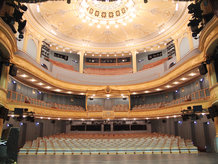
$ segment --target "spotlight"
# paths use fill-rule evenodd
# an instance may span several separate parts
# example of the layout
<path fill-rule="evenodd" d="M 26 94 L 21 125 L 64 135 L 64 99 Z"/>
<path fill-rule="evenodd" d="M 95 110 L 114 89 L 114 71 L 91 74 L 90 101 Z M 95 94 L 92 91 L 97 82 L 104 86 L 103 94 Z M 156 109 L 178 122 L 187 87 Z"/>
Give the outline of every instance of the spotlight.
<path fill-rule="evenodd" d="M 28 8 L 26 7 L 28 6 L 22 5 L 20 7 L 21 10 L 26 11 L 27 11 Z"/>
<path fill-rule="evenodd" d="M 15 8 L 14 10 L 13 17 L 14 17 L 16 22 L 20 22 L 18 21 L 22 20 L 22 15 L 23 17 L 24 12 L 22 12 Z"/>
<path fill-rule="evenodd" d="M 25 20 L 21 22 L 20 20 L 18 27 L 18 32 L 22 34 L 23 34 L 23 31 L 26 25 L 27 21 Z"/>

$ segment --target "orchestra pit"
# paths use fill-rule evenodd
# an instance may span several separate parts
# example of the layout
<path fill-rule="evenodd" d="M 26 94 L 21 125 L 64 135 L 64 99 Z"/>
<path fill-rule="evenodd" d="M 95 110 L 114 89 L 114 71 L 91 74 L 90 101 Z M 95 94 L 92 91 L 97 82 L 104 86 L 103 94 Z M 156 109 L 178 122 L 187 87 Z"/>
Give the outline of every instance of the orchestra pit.
<path fill-rule="evenodd" d="M 33 164 L 104 163 L 111 164 L 174 163 L 213 164 L 218 163 L 218 20 L 218 0 L 213 0 L 0 0 L 0 164 Z"/>

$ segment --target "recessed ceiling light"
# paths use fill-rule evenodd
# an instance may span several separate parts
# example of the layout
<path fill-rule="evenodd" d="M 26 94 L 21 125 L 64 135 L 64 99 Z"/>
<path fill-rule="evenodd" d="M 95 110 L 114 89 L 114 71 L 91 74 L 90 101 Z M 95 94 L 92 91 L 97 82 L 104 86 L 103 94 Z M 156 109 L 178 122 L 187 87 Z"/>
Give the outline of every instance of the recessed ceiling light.
<path fill-rule="evenodd" d="M 58 92 L 62 91 L 60 89 L 55 89 L 54 91 Z"/>
<path fill-rule="evenodd" d="M 134 94 L 138 94 L 135 92 L 131 93 Z"/>
<path fill-rule="evenodd" d="M 94 54 L 91 55 L 94 56 Z"/>
<path fill-rule="evenodd" d="M 44 87 L 47 89 L 48 89 L 52 88 L 49 86 Z"/>
<path fill-rule="evenodd" d="M 120 26 L 117 24 L 115 24 L 115 28 L 118 28 Z"/>
<path fill-rule="evenodd" d="M 72 93 L 73 92 L 69 91 L 65 93 L 72 94 Z"/>
<path fill-rule="evenodd" d="M 118 56 L 116 54 L 113 56 Z"/>
<path fill-rule="evenodd" d="M 195 76 L 197 74 L 195 73 L 190 73 L 189 76 Z"/>
<path fill-rule="evenodd" d="M 144 91 L 144 93 L 149 93 L 151 91 Z"/>
<path fill-rule="evenodd" d="M 108 95 L 107 93 L 106 97 L 110 97 L 109 93 Z"/>
<path fill-rule="evenodd" d="M 121 55 L 124 56 L 124 54 Z"/>
<path fill-rule="evenodd" d="M 31 82 L 35 82 L 36 80 L 32 78 L 33 79 L 30 79 Z"/>
<path fill-rule="evenodd" d="M 40 119 L 43 119 L 43 117 L 40 117 Z"/>
<path fill-rule="evenodd" d="M 43 85 L 44 85 L 44 84 L 40 82 L 40 83 L 37 84 L 41 86 Z"/>
<path fill-rule="evenodd" d="M 184 81 L 188 79 L 184 77 L 180 79 L 180 80 Z"/>
<path fill-rule="evenodd" d="M 176 7 L 175 10 L 178 11 L 179 5 L 179 3 L 176 3 Z"/>
<path fill-rule="evenodd" d="M 55 35 L 57 35 L 55 31 L 53 30 L 51 30 L 51 34 L 52 33 Z"/>
<path fill-rule="evenodd" d="M 163 90 L 159 88 L 155 89 L 157 91 Z"/>
<path fill-rule="evenodd" d="M 173 84 L 180 84 L 178 83 L 180 82 L 177 81 L 173 82 Z"/>
<path fill-rule="evenodd" d="M 91 95 L 94 96 L 95 96 L 95 94 Z"/>
<path fill-rule="evenodd" d="M 158 120 L 160 117 L 157 117 Z"/>
<path fill-rule="evenodd" d="M 128 24 L 124 22 L 123 25 L 126 26 Z"/>
<path fill-rule="evenodd" d="M 164 86 L 167 88 L 168 88 L 172 87 L 169 85 Z"/>
<path fill-rule="evenodd" d="M 124 96 L 124 94 L 121 94 L 121 96 Z"/>
<path fill-rule="evenodd" d="M 72 120 L 70 117 L 68 120 Z"/>
<path fill-rule="evenodd" d="M 24 78 L 28 77 L 29 76 L 25 74 L 21 74 L 23 75 L 19 75 Z"/>
<path fill-rule="evenodd" d="M 166 116 L 167 120 L 169 117 L 170 116 Z"/>
<path fill-rule="evenodd" d="M 60 118 L 57 119 L 60 120 Z"/>
<path fill-rule="evenodd" d="M 51 118 L 50 117 L 46 118 L 50 120 Z"/>
<path fill-rule="evenodd" d="M 99 24 L 98 23 L 97 28 L 101 28 L 101 25 Z"/>
<path fill-rule="evenodd" d="M 99 56 L 101 57 L 103 55 L 100 54 Z"/>
<path fill-rule="evenodd" d="M 36 7 L 37 7 L 37 12 L 39 13 L 40 12 L 40 8 L 38 4 Z"/>
<path fill-rule="evenodd" d="M 109 57 L 109 55 L 106 56 Z"/>
<path fill-rule="evenodd" d="M 92 26 L 93 24 L 94 23 L 89 23 L 89 26 Z"/>
<path fill-rule="evenodd" d="M 111 27 L 108 25 L 106 25 L 106 28 L 109 29 Z"/>

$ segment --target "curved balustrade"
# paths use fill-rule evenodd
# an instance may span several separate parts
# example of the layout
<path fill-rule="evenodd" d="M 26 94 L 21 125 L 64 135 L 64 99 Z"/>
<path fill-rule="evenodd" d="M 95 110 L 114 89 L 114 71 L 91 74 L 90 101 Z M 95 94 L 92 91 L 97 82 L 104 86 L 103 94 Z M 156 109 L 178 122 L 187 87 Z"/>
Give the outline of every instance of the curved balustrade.
<path fill-rule="evenodd" d="M 209 97 L 210 94 L 209 89 L 210 88 L 207 88 L 194 92 L 187 96 L 185 96 L 181 98 L 174 100 L 170 102 L 163 102 L 148 104 L 146 104 L 134 106 L 132 110 L 137 111 L 148 110 L 153 109 L 151 110 L 156 109 L 163 107 L 169 107 L 175 105 L 184 104 L 182 103 L 188 102 L 204 99 Z"/>
<path fill-rule="evenodd" d="M 101 105 L 95 104 L 97 105 L 88 105 L 87 107 L 88 111 L 93 112 L 102 112 L 103 110 L 103 106 Z"/>
<path fill-rule="evenodd" d="M 129 109 L 129 105 L 127 104 L 119 104 L 112 107 L 113 112 L 114 111 L 117 112 L 127 112 Z"/>
<path fill-rule="evenodd" d="M 157 110 L 164 107 L 165 108 L 169 107 L 169 108 L 176 105 L 182 105 L 186 103 L 186 102 L 190 102 L 190 103 L 198 101 L 207 99 L 210 95 L 209 90 L 210 89 L 206 88 L 193 93 L 188 96 L 183 97 L 179 99 L 171 101 L 172 102 L 166 102 L 150 104 L 139 105 L 134 107 L 131 112 L 134 112 L 146 110 Z M 59 109 L 71 111 L 85 111 L 83 107 L 79 106 L 69 105 L 58 104 L 54 103 L 50 103 L 35 99 L 31 98 L 28 98 L 28 97 L 16 92 L 12 91 L 8 91 L 7 97 L 9 102 L 14 102 L 18 104 L 18 105 L 22 103 L 23 104 L 28 104 L 42 107 L 47 108 Z M 101 112 L 103 111 L 103 107 L 101 108 L 102 107 L 97 108 L 95 104 L 95 108 L 88 106 L 88 111 L 85 112 L 97 112 L 95 111 Z M 114 112 L 120 112 L 121 110 L 114 110 Z M 127 112 L 126 110 L 124 111 L 122 112 L 129 113 L 127 109 Z"/>
<path fill-rule="evenodd" d="M 84 73 L 89 74 L 104 75 L 119 75 L 132 73 L 132 68 L 85 68 L 84 71 Z"/>
<path fill-rule="evenodd" d="M 80 106 L 71 105 L 67 105 L 54 103 L 47 102 L 32 98 L 26 96 L 20 93 L 12 91 L 9 90 L 7 96 L 7 97 L 10 102 L 23 103 L 39 106 L 48 108 L 61 109 L 67 110 L 80 111 L 84 111 L 84 108 Z"/>

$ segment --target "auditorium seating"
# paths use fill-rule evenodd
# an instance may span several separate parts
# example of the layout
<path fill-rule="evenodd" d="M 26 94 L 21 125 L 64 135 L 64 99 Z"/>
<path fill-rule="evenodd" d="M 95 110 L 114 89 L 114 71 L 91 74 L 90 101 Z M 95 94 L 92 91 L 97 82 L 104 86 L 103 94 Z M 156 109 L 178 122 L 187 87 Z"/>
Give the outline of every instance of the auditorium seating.
<path fill-rule="evenodd" d="M 97 105 L 88 105 L 87 107 L 88 111 L 93 112 L 99 112 L 103 111 L 103 106 L 101 105 L 95 104 Z"/>
<path fill-rule="evenodd" d="M 86 68 L 84 69 L 84 73 L 89 74 L 104 75 L 117 75 L 128 74 L 133 72 L 132 69 L 133 68 L 127 67 L 123 68 Z"/>
<path fill-rule="evenodd" d="M 112 108 L 113 111 L 118 112 L 127 112 L 129 109 L 129 105 L 127 104 L 117 104 L 119 105 L 114 105 Z"/>
<path fill-rule="evenodd" d="M 57 109 L 69 110 L 76 111 L 85 111 L 85 109 L 83 107 L 75 105 L 69 105 L 59 104 L 55 103 L 47 102 L 40 100 L 28 97 L 23 95 L 23 94 L 16 92 L 15 92 L 8 90 L 7 98 L 8 96 L 8 101 L 18 103 L 18 102 L 21 103 L 29 104 L 39 106 L 50 108 Z"/>
<path fill-rule="evenodd" d="M 165 102 L 151 103 L 147 104 L 135 105 L 132 109 L 132 110 L 137 111 L 148 110 L 153 109 L 157 109 L 163 107 L 167 107 L 179 104 L 182 104 L 188 102 L 199 100 L 205 99 L 205 98 L 209 97 L 209 88 L 205 88 L 205 89 L 200 90 L 183 97 L 169 102 Z"/>
<path fill-rule="evenodd" d="M 38 138 L 31 142 L 29 141 L 20 149 L 19 154 L 22 155 L 30 155 L 35 154 L 39 155 L 43 154 L 58 155 L 65 155 L 69 154 L 78 155 L 88 155 L 95 154 L 93 155 L 102 154 L 165 154 L 194 153 L 198 153 L 197 149 L 190 140 L 185 140 L 177 136 L 168 135 L 164 134 L 150 133 L 137 133 L 125 134 L 127 133 L 119 134 L 91 134 L 78 133 L 74 134 L 60 134 L 48 137 Z"/>

